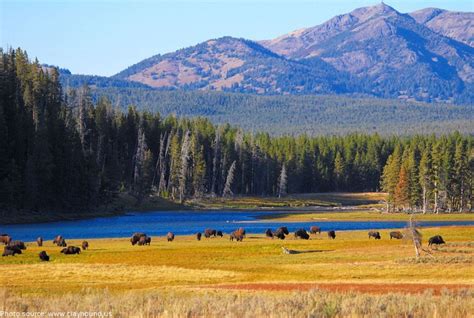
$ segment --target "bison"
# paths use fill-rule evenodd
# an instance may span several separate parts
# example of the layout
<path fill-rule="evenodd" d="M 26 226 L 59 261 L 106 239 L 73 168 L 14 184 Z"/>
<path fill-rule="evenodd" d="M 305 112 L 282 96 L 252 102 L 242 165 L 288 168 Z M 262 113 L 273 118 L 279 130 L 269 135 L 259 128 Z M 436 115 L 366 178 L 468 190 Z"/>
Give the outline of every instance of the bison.
<path fill-rule="evenodd" d="M 62 247 L 66 247 L 67 245 L 67 244 L 64 238 L 60 235 L 59 235 L 53 240 L 53 244 L 57 244 L 55 245 Z"/>
<path fill-rule="evenodd" d="M 16 246 L 12 246 L 8 245 L 4 247 L 4 251 L 2 255 L 3 256 L 14 256 L 16 254 L 22 254 L 22 252 L 20 248 Z"/>
<path fill-rule="evenodd" d="M 139 239 L 138 243 L 136 243 L 140 246 L 149 245 L 151 244 L 151 237 L 149 237 L 145 235 L 146 236 L 141 236 Z"/>
<path fill-rule="evenodd" d="M 372 236 L 375 239 L 381 239 L 380 233 L 377 231 L 369 231 L 368 234 L 369 240 Z"/>
<path fill-rule="evenodd" d="M 321 233 L 321 228 L 318 226 L 311 226 L 310 229 L 310 233 L 313 234 Z"/>
<path fill-rule="evenodd" d="M 133 234 L 130 240 L 130 241 L 132 245 L 136 245 L 139 241 L 141 237 L 146 237 L 146 234 L 138 232 L 137 232 Z"/>
<path fill-rule="evenodd" d="M 11 247 L 13 247 L 14 246 L 20 248 L 18 249 L 25 250 L 26 248 L 26 246 L 24 242 L 20 241 L 12 241 L 7 245 Z"/>
<path fill-rule="evenodd" d="M 233 232 L 230 235 L 230 239 L 232 242 L 235 238 L 236 241 L 240 241 L 241 243 L 243 241 L 243 237 L 244 237 L 241 231 L 239 230 L 237 230 Z"/>
<path fill-rule="evenodd" d="M 89 244 L 88 241 L 83 241 L 81 245 L 83 250 L 87 250 L 89 248 Z"/>
<path fill-rule="evenodd" d="M 278 228 L 279 229 L 276 231 L 280 231 L 286 235 L 289 235 L 289 232 L 287 227 L 285 226 Z"/>
<path fill-rule="evenodd" d="M 442 237 L 439 235 L 438 235 L 431 237 L 429 240 L 429 242 L 428 246 L 435 245 L 446 244 Z"/>
<path fill-rule="evenodd" d="M 36 241 L 38 246 L 41 247 L 43 244 L 43 238 L 42 237 L 38 237 Z"/>
<path fill-rule="evenodd" d="M 218 232 L 214 229 L 209 229 L 209 228 L 204 231 L 204 235 L 206 238 L 210 238 L 212 236 L 216 237 L 217 233 Z"/>
<path fill-rule="evenodd" d="M 167 235 L 167 240 L 168 242 L 172 242 L 173 241 L 175 237 L 174 233 L 170 232 L 168 232 Z"/>
<path fill-rule="evenodd" d="M 294 234 L 295 238 L 299 238 L 307 240 L 309 239 L 309 235 L 306 231 L 306 230 L 301 228 L 301 229 L 296 230 Z"/>
<path fill-rule="evenodd" d="M 50 259 L 51 258 L 47 255 L 46 251 L 42 251 L 39 253 L 39 257 L 41 261 L 49 261 Z"/>
<path fill-rule="evenodd" d="M 246 233 L 245 229 L 241 227 L 241 228 L 238 229 L 238 230 L 241 235 L 245 237 Z"/>
<path fill-rule="evenodd" d="M 1 234 L 0 237 L 0 243 L 4 243 L 2 244 L 7 245 L 12 241 L 12 238 L 7 234 Z"/>
<path fill-rule="evenodd" d="M 76 254 L 80 254 L 81 250 L 79 247 L 72 246 L 68 246 L 68 247 L 62 249 L 61 252 L 62 253 L 67 255 Z"/>
<path fill-rule="evenodd" d="M 328 231 L 327 234 L 330 239 L 334 239 L 336 238 L 336 234 L 334 230 L 330 230 L 332 231 Z"/>
<path fill-rule="evenodd" d="M 199 232 L 197 233 L 196 234 L 196 238 L 199 242 L 201 239 L 202 235 L 203 234 Z"/>
<path fill-rule="evenodd" d="M 271 229 L 267 229 L 265 232 L 266 237 L 272 238 L 273 240 L 274 235 Z"/>
<path fill-rule="evenodd" d="M 223 232 L 219 230 L 219 232 L 218 230 L 216 235 L 222 237 L 223 237 Z"/>
<path fill-rule="evenodd" d="M 284 229 L 280 228 L 278 229 L 277 230 L 277 231 L 272 234 L 279 239 L 284 240 L 285 238 L 285 233 Z"/>
<path fill-rule="evenodd" d="M 389 233 L 390 237 L 390 239 L 394 238 L 397 239 L 401 239 L 403 238 L 403 234 L 401 232 L 397 231 L 394 231 Z"/>

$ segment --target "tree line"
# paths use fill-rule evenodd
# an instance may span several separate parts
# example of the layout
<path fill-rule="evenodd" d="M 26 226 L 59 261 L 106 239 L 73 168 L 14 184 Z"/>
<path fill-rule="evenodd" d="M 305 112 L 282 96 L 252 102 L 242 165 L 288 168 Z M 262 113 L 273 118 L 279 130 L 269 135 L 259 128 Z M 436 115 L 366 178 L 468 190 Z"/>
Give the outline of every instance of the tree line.
<path fill-rule="evenodd" d="M 390 209 L 403 208 L 447 209 L 452 211 L 472 208 L 473 137 L 457 133 L 444 136 L 382 137 L 376 134 L 351 134 L 343 136 L 326 136 L 310 137 L 306 135 L 273 137 L 266 133 L 250 133 L 229 125 L 215 125 L 205 118 L 179 119 L 173 116 L 163 117 L 157 112 L 139 111 L 132 105 L 125 111 L 115 108 L 105 96 L 94 101 L 87 86 L 63 92 L 57 69 L 42 67 L 38 61 L 31 62 L 25 52 L 19 49 L 0 53 L 0 207 L 9 209 L 54 210 L 88 209 L 109 203 L 121 192 L 132 193 L 139 201 L 151 194 L 181 202 L 206 196 L 263 195 L 283 197 L 289 193 L 337 191 L 388 191 Z"/>

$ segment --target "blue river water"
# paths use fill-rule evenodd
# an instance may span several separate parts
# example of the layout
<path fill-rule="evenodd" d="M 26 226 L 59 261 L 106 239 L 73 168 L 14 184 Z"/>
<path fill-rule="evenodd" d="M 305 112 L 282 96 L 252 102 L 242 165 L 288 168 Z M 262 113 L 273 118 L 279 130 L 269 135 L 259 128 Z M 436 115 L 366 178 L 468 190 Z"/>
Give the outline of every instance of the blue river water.
<path fill-rule="evenodd" d="M 208 227 L 228 233 L 240 227 L 245 228 L 247 233 L 263 233 L 267 228 L 275 229 L 281 226 L 287 226 L 291 232 L 301 228 L 309 229 L 312 225 L 320 226 L 323 231 L 333 230 L 337 231 L 350 230 L 361 230 L 402 228 L 406 226 L 406 222 L 400 221 L 329 221 L 298 222 L 280 222 L 269 219 L 265 220 L 256 217 L 263 214 L 275 215 L 280 212 L 232 211 L 178 211 L 166 212 L 161 211 L 141 213 L 135 212 L 120 216 L 96 218 L 72 221 L 65 221 L 44 223 L 9 225 L 0 225 L 0 233 L 7 233 L 17 240 L 32 241 L 41 236 L 48 241 L 59 234 L 67 238 L 95 238 L 118 237 L 129 237 L 134 232 L 142 232 L 154 236 L 163 236 L 170 231 L 178 235 L 187 235 L 202 232 Z M 432 222 L 419 222 L 420 227 L 427 226 L 474 225 L 474 221 L 436 221 Z"/>

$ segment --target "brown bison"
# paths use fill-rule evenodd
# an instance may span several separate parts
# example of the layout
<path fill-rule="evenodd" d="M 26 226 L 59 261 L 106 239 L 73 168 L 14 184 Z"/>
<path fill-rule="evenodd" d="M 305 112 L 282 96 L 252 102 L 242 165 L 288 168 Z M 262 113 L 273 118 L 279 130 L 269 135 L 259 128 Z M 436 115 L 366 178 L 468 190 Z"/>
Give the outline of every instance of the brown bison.
<path fill-rule="evenodd" d="M 245 237 L 246 233 L 245 229 L 241 227 L 241 228 L 238 229 L 238 230 L 241 235 Z"/>
<path fill-rule="evenodd" d="M 285 232 L 283 228 L 280 228 L 276 230 L 273 234 L 273 235 L 279 239 L 284 240 L 285 238 Z"/>
<path fill-rule="evenodd" d="M 4 251 L 2 255 L 3 256 L 14 256 L 16 254 L 22 254 L 22 252 L 20 248 L 16 246 L 12 246 L 8 245 L 4 247 Z"/>
<path fill-rule="evenodd" d="M 26 249 L 26 246 L 24 242 L 20 241 L 16 240 L 18 241 L 12 241 L 7 245 L 11 247 L 15 246 L 13 247 L 18 247 L 19 249 L 24 250 Z"/>
<path fill-rule="evenodd" d="M 377 231 L 369 231 L 368 234 L 369 240 L 372 236 L 375 239 L 381 239 L 381 236 L 379 232 Z"/>
<path fill-rule="evenodd" d="M 197 233 L 196 234 L 196 238 L 199 242 L 201 239 L 202 235 L 203 234 L 199 232 Z"/>
<path fill-rule="evenodd" d="M 7 245 L 12 241 L 12 238 L 7 234 L 1 234 L 0 237 L 0 243 L 4 243 L 2 244 Z"/>
<path fill-rule="evenodd" d="M 307 230 L 300 228 L 302 229 L 298 229 L 294 234 L 295 238 L 299 238 L 303 239 L 308 240 L 310 236 L 309 235 L 306 231 Z"/>
<path fill-rule="evenodd" d="M 83 241 L 81 245 L 83 250 L 87 250 L 89 248 L 89 244 L 88 241 Z"/>
<path fill-rule="evenodd" d="M 60 235 L 59 235 L 53 240 L 53 244 L 57 244 L 55 245 L 62 247 L 66 247 L 67 245 L 67 244 L 64 238 Z"/>
<path fill-rule="evenodd" d="M 230 239 L 232 242 L 235 238 L 236 241 L 238 241 L 242 242 L 244 237 L 241 231 L 237 230 L 233 232 L 230 235 Z"/>
<path fill-rule="evenodd" d="M 446 244 L 442 237 L 439 235 L 438 235 L 431 237 L 429 240 L 429 242 L 428 246 L 435 245 Z"/>
<path fill-rule="evenodd" d="M 50 259 L 51 258 L 47 255 L 46 251 L 42 251 L 39 253 L 39 257 L 41 261 L 49 261 Z"/>
<path fill-rule="evenodd" d="M 271 229 L 267 229 L 265 232 L 266 237 L 272 238 L 273 240 L 274 235 Z"/>
<path fill-rule="evenodd" d="M 62 253 L 67 255 L 76 254 L 80 254 L 81 250 L 79 247 L 72 246 L 68 246 L 68 247 L 62 249 L 61 252 Z"/>
<path fill-rule="evenodd" d="M 336 234 L 334 230 L 329 231 L 327 232 L 328 236 L 330 239 L 334 239 L 336 238 Z"/>
<path fill-rule="evenodd" d="M 218 230 L 216 235 L 220 237 L 223 237 L 223 232 L 219 230 L 219 232 Z"/>
<path fill-rule="evenodd" d="M 212 236 L 216 237 L 217 233 L 218 232 L 214 229 L 209 229 L 209 228 L 205 230 L 204 235 L 206 238 L 210 238 Z"/>
<path fill-rule="evenodd" d="M 151 237 L 145 236 L 141 236 L 137 244 L 140 246 L 149 245 L 151 244 Z"/>
<path fill-rule="evenodd" d="M 139 241 L 141 237 L 146 237 L 146 234 L 138 232 L 137 232 L 133 234 L 130 240 L 130 241 L 132 245 L 136 245 Z"/>
<path fill-rule="evenodd" d="M 393 231 L 389 233 L 390 237 L 390 239 L 394 238 L 397 239 L 401 239 L 403 238 L 403 234 L 401 232 L 397 231 Z"/>
<path fill-rule="evenodd" d="M 311 226 L 310 229 L 310 233 L 313 234 L 321 233 L 321 228 L 318 226 Z"/>
<path fill-rule="evenodd" d="M 174 233 L 170 232 L 168 232 L 167 235 L 167 240 L 168 242 L 172 242 L 173 241 L 175 237 Z"/>
<path fill-rule="evenodd" d="M 38 237 L 36 241 L 38 246 L 41 247 L 43 244 L 43 238 L 42 237 Z"/>

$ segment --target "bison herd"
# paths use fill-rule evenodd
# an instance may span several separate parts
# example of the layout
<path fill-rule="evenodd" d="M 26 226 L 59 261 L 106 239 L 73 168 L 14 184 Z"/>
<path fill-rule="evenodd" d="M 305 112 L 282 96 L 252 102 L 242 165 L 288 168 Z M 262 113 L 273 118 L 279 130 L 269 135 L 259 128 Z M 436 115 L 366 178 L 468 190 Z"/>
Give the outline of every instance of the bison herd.
<path fill-rule="evenodd" d="M 27 247 L 24 242 L 17 240 L 12 240 L 12 237 L 7 234 L 0 234 L 0 244 L 4 243 L 4 250 L 2 256 L 13 256 L 17 254 L 22 254 Z M 73 246 L 68 246 L 65 239 L 60 234 L 53 239 L 53 244 L 63 248 L 59 251 L 64 255 L 81 254 L 81 248 Z M 264 233 L 267 238 L 284 240 L 290 233 L 286 226 L 282 226 L 275 230 L 267 229 Z M 294 233 L 294 238 L 306 240 L 310 239 L 310 235 L 321 234 L 321 228 L 317 226 L 311 226 L 308 233 L 304 228 L 297 229 Z M 143 246 L 151 244 L 151 237 L 142 232 L 135 232 L 130 239 L 131 245 L 136 245 Z M 245 228 L 239 228 L 229 234 L 230 241 L 242 242 L 246 235 Z M 204 237 L 208 239 L 214 237 L 224 237 L 223 231 L 208 228 L 204 230 Z M 445 244 L 445 242 L 439 234 L 429 239 L 429 246 L 436 245 Z M 381 236 L 380 232 L 372 230 L 368 232 L 368 239 L 380 240 Z M 399 231 L 393 231 L 389 233 L 390 239 L 401 239 L 405 236 Z M 42 261 L 50 261 L 50 256 L 44 251 L 39 252 L 39 259 Z M 168 242 L 173 242 L 175 238 L 175 234 L 171 232 L 167 232 L 166 238 Z M 336 239 L 336 233 L 333 229 L 327 232 L 328 238 L 332 239 Z M 89 248 L 89 242 L 83 241 L 81 245 L 83 252 Z M 38 237 L 36 242 L 39 247 L 43 246 L 43 237 Z M 199 232 L 194 235 L 199 242 L 203 234 Z"/>
<path fill-rule="evenodd" d="M 4 251 L 2 256 L 13 256 L 17 254 L 22 254 L 22 251 L 27 249 L 26 244 L 22 241 L 16 240 L 12 240 L 11 236 L 7 234 L 0 234 L 0 244 L 3 243 L 4 245 Z M 64 238 L 60 234 L 53 239 L 52 243 L 59 247 L 63 247 L 60 252 L 64 254 L 80 254 L 81 248 L 73 246 L 68 246 Z M 50 257 L 45 251 L 41 251 L 38 255 L 41 261 L 49 261 Z M 36 242 L 39 247 L 43 246 L 44 241 L 42 237 L 38 237 Z M 89 244 L 87 241 L 83 241 L 81 246 L 83 251 L 89 248 Z"/>

